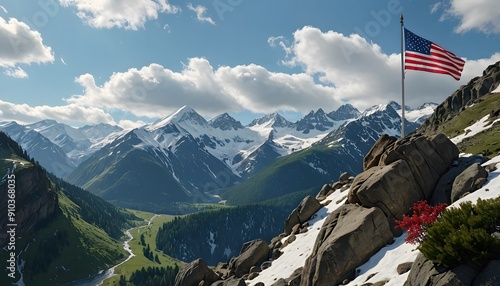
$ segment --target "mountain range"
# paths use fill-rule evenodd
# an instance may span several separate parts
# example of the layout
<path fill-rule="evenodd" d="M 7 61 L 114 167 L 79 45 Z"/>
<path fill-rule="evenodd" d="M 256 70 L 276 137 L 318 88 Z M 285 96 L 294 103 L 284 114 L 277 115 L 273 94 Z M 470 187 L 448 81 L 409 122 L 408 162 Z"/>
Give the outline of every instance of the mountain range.
<path fill-rule="evenodd" d="M 220 201 L 220 195 L 231 203 L 249 203 L 306 190 L 315 186 L 305 182 L 319 181 L 336 176 L 348 164 L 352 173 L 358 172 L 362 157 L 379 136 L 384 133 L 399 136 L 401 131 L 401 106 L 395 102 L 374 106 L 361 113 L 349 103 L 327 114 L 322 108 L 309 113 L 295 123 L 290 122 L 278 113 L 269 114 L 254 120 L 246 127 L 226 113 L 220 115 L 208 121 L 187 105 L 174 113 L 142 127 L 131 130 L 124 130 L 116 126 L 104 124 L 76 128 L 51 120 L 45 120 L 27 125 L 21 125 L 15 122 L 1 122 L 0 128 L 21 144 L 25 150 L 50 172 L 119 205 L 130 207 L 140 202 L 146 205 L 163 205 L 167 209 L 175 202 L 195 203 Z M 406 106 L 407 130 L 413 131 L 425 117 L 430 115 L 437 104 L 429 103 L 414 110 Z M 295 178 L 304 182 L 293 189 L 268 190 L 282 183 L 281 171 L 296 174 Z M 266 192 L 265 197 L 253 196 L 251 192 Z M 244 192 L 247 199 L 235 194 Z"/>

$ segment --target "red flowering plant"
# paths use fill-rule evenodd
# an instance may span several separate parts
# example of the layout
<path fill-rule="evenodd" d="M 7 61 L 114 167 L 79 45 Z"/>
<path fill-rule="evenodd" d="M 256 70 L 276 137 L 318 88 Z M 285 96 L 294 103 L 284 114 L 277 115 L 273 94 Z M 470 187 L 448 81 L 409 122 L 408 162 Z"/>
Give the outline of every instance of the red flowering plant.
<path fill-rule="evenodd" d="M 410 210 L 412 211 L 412 216 L 403 215 L 402 220 L 395 220 L 395 228 L 397 228 L 408 231 L 408 235 L 405 239 L 406 242 L 412 244 L 421 244 L 425 238 L 426 228 L 439 218 L 445 210 L 447 206 L 445 203 L 439 204 L 433 207 L 428 204 L 426 200 L 421 200 L 416 202 Z"/>

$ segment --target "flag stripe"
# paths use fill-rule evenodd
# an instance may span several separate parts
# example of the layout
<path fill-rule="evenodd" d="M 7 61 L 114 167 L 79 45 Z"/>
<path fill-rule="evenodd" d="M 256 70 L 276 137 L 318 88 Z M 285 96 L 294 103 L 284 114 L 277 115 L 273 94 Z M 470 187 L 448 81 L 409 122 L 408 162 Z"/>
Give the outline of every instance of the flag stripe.
<path fill-rule="evenodd" d="M 428 59 L 422 56 L 407 56 L 405 59 L 405 65 L 411 66 L 420 65 L 425 65 L 429 66 L 433 68 L 438 68 L 454 74 L 460 77 L 461 71 L 452 65 L 450 66 L 448 62 L 433 58 L 428 58 Z"/>
<path fill-rule="evenodd" d="M 434 73 L 445 74 L 452 76 L 454 79 L 458 80 L 460 79 L 460 75 L 458 73 L 458 75 L 445 70 L 439 68 L 435 68 L 424 65 L 412 65 L 410 66 L 406 66 L 405 69 L 410 70 L 414 70 L 430 72 Z"/>
<path fill-rule="evenodd" d="M 405 34 L 405 70 L 416 70 L 442 74 L 447 74 L 453 77 L 454 79 L 459 80 L 465 63 L 465 61 L 448 51 L 438 45 L 418 36 L 405 28 L 404 30 Z"/>

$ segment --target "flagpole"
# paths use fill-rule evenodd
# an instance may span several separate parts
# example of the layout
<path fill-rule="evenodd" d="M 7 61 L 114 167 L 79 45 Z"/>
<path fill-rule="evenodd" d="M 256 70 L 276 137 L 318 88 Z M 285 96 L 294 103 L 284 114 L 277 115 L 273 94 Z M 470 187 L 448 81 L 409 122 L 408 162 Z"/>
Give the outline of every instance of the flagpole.
<path fill-rule="evenodd" d="M 405 138 L 405 97 L 404 78 L 405 78 L 404 71 L 404 45 L 403 41 L 404 33 L 404 19 L 403 14 L 400 15 L 401 33 L 401 76 L 402 96 L 402 125 L 401 138 Z"/>

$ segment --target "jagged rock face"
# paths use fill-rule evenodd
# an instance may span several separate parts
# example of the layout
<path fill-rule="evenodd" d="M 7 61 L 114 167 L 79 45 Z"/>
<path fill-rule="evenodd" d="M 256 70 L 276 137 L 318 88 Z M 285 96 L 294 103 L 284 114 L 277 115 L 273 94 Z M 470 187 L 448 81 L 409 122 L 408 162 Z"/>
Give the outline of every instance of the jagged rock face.
<path fill-rule="evenodd" d="M 330 214 L 325 221 L 316 240 L 311 256 L 306 261 L 301 277 L 301 286 L 309 286 L 336 285 L 341 282 L 343 278 L 357 267 L 365 262 L 377 251 L 393 239 L 386 216 L 379 208 L 365 208 L 357 205 L 349 204 L 341 207 Z"/>
<path fill-rule="evenodd" d="M 382 136 L 373 147 L 367 156 L 366 165 L 369 169 L 356 177 L 349 192 L 349 203 L 357 203 L 369 207 L 377 206 L 383 210 L 390 219 L 396 218 L 400 219 L 417 200 L 430 198 L 439 179 L 449 168 L 453 160 L 457 159 L 459 154 L 458 148 L 443 133 L 430 137 L 417 135 L 397 140 Z M 376 160 L 378 164 L 374 167 Z"/>
<path fill-rule="evenodd" d="M 312 215 L 318 211 L 322 207 L 317 199 L 311 196 L 306 196 L 308 197 L 304 198 L 296 209 L 294 209 L 285 222 L 285 234 L 288 235 L 292 232 L 293 227 L 298 224 L 301 224 L 305 222 L 310 219 Z"/>
<path fill-rule="evenodd" d="M 421 127 L 416 131 L 419 133 L 434 133 L 439 131 L 438 129 L 440 125 L 456 116 L 461 110 L 461 109 L 470 104 L 479 98 L 489 93 L 495 89 L 500 82 L 500 62 L 497 62 L 486 69 L 481 77 L 477 77 L 469 81 L 467 85 L 463 86 L 457 90 L 435 109 L 434 113 L 432 116 L 425 120 Z"/>
<path fill-rule="evenodd" d="M 174 286 L 198 286 L 202 281 L 204 285 L 209 285 L 221 279 L 212 271 L 214 270 L 209 269 L 205 262 L 201 258 L 183 266 L 180 270 L 176 277 Z"/>
<path fill-rule="evenodd" d="M 28 167 L 20 170 L 14 173 L 16 182 L 16 210 L 15 223 L 17 224 L 16 235 L 20 237 L 28 234 L 33 231 L 35 227 L 38 223 L 55 215 L 58 210 L 58 201 L 56 192 L 51 188 L 51 184 L 44 171 L 39 167 Z M 5 195 L 0 199 L 0 209 L 5 210 L 0 213 L 0 221 L 7 222 L 7 196 Z M 6 242 L 6 232 L 3 228 L 0 233 L 0 246 Z M 2 194 L 7 194 L 8 185 L 7 181 L 0 186 Z"/>

